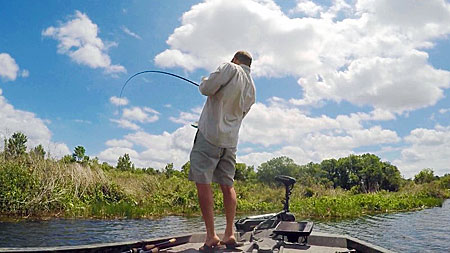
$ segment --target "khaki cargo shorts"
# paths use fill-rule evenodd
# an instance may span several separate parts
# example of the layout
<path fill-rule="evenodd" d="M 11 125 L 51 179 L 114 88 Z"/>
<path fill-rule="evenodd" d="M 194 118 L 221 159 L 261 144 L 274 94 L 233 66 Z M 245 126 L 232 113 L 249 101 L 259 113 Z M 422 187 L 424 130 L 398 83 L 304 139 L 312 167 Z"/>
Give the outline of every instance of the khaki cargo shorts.
<path fill-rule="evenodd" d="M 199 130 L 197 132 L 192 150 L 190 154 L 190 169 L 188 179 L 197 183 L 204 184 L 210 184 L 213 182 L 224 185 L 232 186 L 234 181 L 236 158 L 236 148 L 220 148 L 208 142 L 201 133 Z"/>

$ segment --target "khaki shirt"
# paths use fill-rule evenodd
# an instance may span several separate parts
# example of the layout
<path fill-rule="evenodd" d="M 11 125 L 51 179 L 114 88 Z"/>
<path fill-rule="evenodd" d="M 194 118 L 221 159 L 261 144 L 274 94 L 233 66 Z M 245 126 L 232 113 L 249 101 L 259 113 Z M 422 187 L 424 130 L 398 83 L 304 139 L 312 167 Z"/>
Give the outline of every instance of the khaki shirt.
<path fill-rule="evenodd" d="M 201 114 L 198 126 L 199 129 L 207 141 L 221 148 L 234 148 L 237 146 L 239 130 L 243 119 L 255 102 L 255 88 L 253 80 L 250 74 L 250 68 L 243 64 L 239 65 L 232 63 L 224 63 L 214 72 L 208 77 L 202 79 L 199 89 L 202 94 L 208 97 Z"/>

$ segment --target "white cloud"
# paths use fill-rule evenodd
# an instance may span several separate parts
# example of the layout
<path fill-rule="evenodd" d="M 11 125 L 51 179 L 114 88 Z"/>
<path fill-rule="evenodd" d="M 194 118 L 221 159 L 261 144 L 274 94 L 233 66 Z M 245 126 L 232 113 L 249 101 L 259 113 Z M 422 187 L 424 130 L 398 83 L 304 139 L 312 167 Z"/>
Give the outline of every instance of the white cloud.
<path fill-rule="evenodd" d="M 448 112 L 450 112 L 450 108 L 443 108 L 439 110 L 440 115 L 441 114 L 444 114 Z"/>
<path fill-rule="evenodd" d="M 122 155 L 127 154 L 130 156 L 130 160 L 136 165 L 139 166 L 139 159 L 138 161 L 139 153 L 134 150 L 130 148 L 124 147 L 110 147 L 103 151 L 96 156 L 100 159 L 99 160 L 108 162 L 108 163 L 113 165 L 117 164 L 117 163 L 119 156 L 124 156 Z"/>
<path fill-rule="evenodd" d="M 391 119 L 392 115 L 378 111 L 367 113 L 355 113 L 348 115 L 339 115 L 335 118 L 324 116 L 312 117 L 297 108 L 290 108 L 283 105 L 274 104 L 268 106 L 257 102 L 252 108 L 243 123 L 240 136 L 240 145 L 245 144 L 244 155 L 238 157 L 238 161 L 244 162 L 258 166 L 262 162 L 274 157 L 286 155 L 292 157 L 297 163 L 319 162 L 323 159 L 346 156 L 356 148 L 377 146 L 390 143 L 398 143 L 400 139 L 395 131 L 384 129 L 379 126 L 364 128 L 365 123 L 374 121 Z M 201 108 L 195 108 L 188 112 L 181 112 L 179 117 L 173 121 L 187 124 L 172 133 L 166 132 L 157 135 L 148 133 L 144 131 L 139 131 L 126 135 L 123 139 L 144 150 L 136 156 L 140 167 L 150 166 L 159 168 L 168 163 L 173 162 L 179 167 L 187 161 L 192 144 L 195 129 L 189 126 L 189 119 L 197 118 Z M 274 150 L 271 152 L 259 152 L 261 146 L 265 150 Z M 116 139 L 110 143 L 117 143 Z"/>
<path fill-rule="evenodd" d="M 17 78 L 18 70 L 19 72 L 19 67 L 15 61 L 9 54 L 5 53 L 0 53 L 0 78 L 4 80 L 9 81 L 7 80 L 13 81 Z"/>
<path fill-rule="evenodd" d="M 317 117 L 311 117 L 297 108 L 291 108 L 275 105 L 269 106 L 259 103 L 253 105 L 250 112 L 242 124 L 240 141 L 258 144 L 268 147 L 274 145 L 289 145 L 301 143 L 303 145 L 308 144 L 307 148 L 316 148 L 322 145 L 326 146 L 341 145 L 342 148 L 349 149 L 357 147 L 375 145 L 400 141 L 397 134 L 390 130 L 382 129 L 378 126 L 367 129 L 363 128 L 363 122 L 370 121 L 392 119 L 390 114 L 383 115 L 379 111 L 368 113 L 356 113 L 348 115 L 339 115 L 335 118 L 331 118 L 325 115 Z M 327 142 L 334 142 L 327 144 Z"/>
<path fill-rule="evenodd" d="M 126 69 L 120 65 L 113 65 L 107 51 L 110 46 L 116 45 L 114 42 L 107 45 L 98 37 L 98 26 L 91 21 L 87 15 L 76 10 L 72 19 L 62 24 L 58 27 L 49 27 L 42 32 L 43 36 L 51 37 L 58 41 L 58 53 L 67 55 L 76 63 L 88 66 L 92 68 L 100 68 L 104 69 L 105 73 L 112 74 L 126 72 Z"/>
<path fill-rule="evenodd" d="M 146 107 L 141 108 L 139 107 L 134 107 L 130 109 L 126 108 L 123 110 L 123 114 L 122 117 L 127 120 L 133 121 L 137 121 L 141 123 L 149 123 L 157 121 L 159 118 L 159 112 L 153 109 Z M 151 114 L 153 115 L 149 115 L 149 113 Z"/>
<path fill-rule="evenodd" d="M 379 109 L 399 112 L 415 110 L 416 109 L 433 105 L 443 97 L 443 89 L 450 87 L 450 72 L 435 69 L 427 63 L 428 55 L 425 53 L 417 51 L 409 55 L 398 58 L 383 58 L 379 57 L 367 58 L 353 61 L 349 66 L 347 70 L 338 72 L 332 72 L 323 75 L 325 82 L 317 82 L 315 78 L 306 79 L 301 79 L 300 83 L 308 94 L 306 98 L 315 101 L 326 98 L 338 101 L 345 99 L 350 102 L 357 105 L 371 105 Z M 298 100 L 293 103 L 301 103 Z"/>
<path fill-rule="evenodd" d="M 88 120 L 79 119 L 75 119 L 74 122 L 78 123 L 87 124 L 92 124 L 92 122 Z"/>
<path fill-rule="evenodd" d="M 143 40 L 142 39 L 138 34 L 137 34 L 129 30 L 127 27 L 123 26 L 121 28 L 123 32 L 137 39 Z"/>
<path fill-rule="evenodd" d="M 46 120 L 40 119 L 33 113 L 21 110 L 15 109 L 13 105 L 9 104 L 3 95 L 0 88 L 0 134 L 2 138 L 9 138 L 14 132 L 22 132 L 27 136 L 28 140 L 26 144 L 29 149 L 41 144 L 47 152 L 50 152 L 51 157 L 62 157 L 63 155 L 70 154 L 70 151 L 66 144 L 51 141 L 52 135 L 46 124 Z M 0 145 L 3 146 L 3 141 Z"/>
<path fill-rule="evenodd" d="M 211 70 L 224 61 L 228 61 L 237 49 L 249 50 L 254 55 L 253 72 L 256 76 L 282 76 L 291 75 L 299 78 L 299 84 L 303 89 L 303 98 L 291 100 L 298 105 L 317 104 L 324 100 L 345 101 L 358 105 L 368 105 L 380 110 L 401 113 L 433 105 L 443 97 L 443 91 L 450 87 L 450 72 L 445 70 L 437 70 L 428 63 L 428 54 L 422 49 L 432 47 L 435 40 L 450 34 L 450 4 L 441 0 L 416 1 L 410 0 L 391 1 L 387 0 L 364 0 L 353 2 L 339 0 L 333 1 L 331 6 L 321 6 L 316 3 L 317 8 L 323 8 L 320 17 L 290 18 L 281 11 L 273 1 L 260 1 L 242 0 L 238 1 L 212 0 L 195 5 L 183 15 L 181 25 L 169 36 L 167 43 L 170 48 L 162 52 L 155 57 L 156 64 L 163 67 L 182 67 L 189 71 L 199 68 Z M 316 80 L 318 75 L 322 77 L 320 81 Z M 309 3 L 301 0 L 299 4 Z"/>
<path fill-rule="evenodd" d="M 138 167 L 152 167 L 158 169 L 164 168 L 167 163 L 174 163 L 175 168 L 181 168 L 181 166 L 189 160 L 189 153 L 192 145 L 196 130 L 189 126 L 184 126 L 171 133 L 164 132 L 162 135 L 155 135 L 141 131 L 131 134 L 125 136 L 125 141 L 143 149 L 142 153 L 128 147 L 120 146 L 122 147 L 112 147 L 105 150 L 98 155 L 99 159 L 112 163 L 117 162 L 118 157 L 126 153 L 130 154 L 130 157 L 133 163 Z M 110 145 L 119 143 L 117 140 L 107 141 Z"/>
<path fill-rule="evenodd" d="M 323 9 L 324 8 L 319 5 L 315 4 L 313 1 L 307 0 L 298 0 L 297 3 L 297 5 L 293 9 L 288 12 L 291 14 L 298 13 L 305 14 L 305 15 L 313 17 L 318 15 Z"/>
<path fill-rule="evenodd" d="M 115 96 L 111 96 L 113 97 L 110 97 L 110 103 L 111 103 L 117 106 L 124 106 L 128 104 L 129 102 L 127 98 L 119 98 Z"/>
<path fill-rule="evenodd" d="M 20 75 L 22 76 L 20 77 L 25 77 L 23 78 L 29 77 L 29 71 L 25 69 L 22 70 Z"/>
<path fill-rule="evenodd" d="M 409 135 L 405 137 L 405 142 L 409 144 L 401 150 L 401 157 L 393 162 L 407 178 L 411 178 L 424 168 L 432 168 L 436 175 L 442 175 L 446 173 L 450 173 L 450 127 L 443 127 L 438 125 L 433 129 L 418 128 L 411 131 Z"/>
<path fill-rule="evenodd" d="M 131 108 L 125 108 L 122 110 L 122 114 L 120 119 L 110 119 L 111 122 L 117 123 L 118 127 L 138 131 L 136 130 L 141 130 L 141 127 L 134 122 L 145 123 L 151 123 L 156 122 L 159 118 L 159 112 L 151 108 L 147 107 L 133 107 Z M 123 104 L 127 104 L 128 100 L 124 99 L 120 99 L 116 97 L 111 97 L 110 100 L 111 103 L 117 105 Z M 119 112 L 116 113 L 119 114 Z"/>
<path fill-rule="evenodd" d="M 105 144 L 108 146 L 112 147 L 116 147 L 131 148 L 133 147 L 133 143 L 130 142 L 126 140 L 122 140 L 112 139 L 113 140 L 108 140 Z"/>
<path fill-rule="evenodd" d="M 361 0 L 357 1 L 333 0 L 331 6 L 319 5 L 317 1 L 299 0 L 297 11 L 307 17 L 290 19 L 272 0 L 241 0 L 237 1 L 209 0 L 196 5 L 183 15 L 180 26 L 169 36 L 167 43 L 169 47 L 154 58 L 155 63 L 162 67 L 181 67 L 190 72 L 199 68 L 214 70 L 221 62 L 229 61 L 236 50 L 249 50 L 254 56 L 252 72 L 256 77 L 271 77 L 294 76 L 302 88 L 302 97 L 293 95 L 289 102 L 279 98 L 271 98 L 268 105 L 260 103 L 254 105 L 242 125 L 239 145 L 244 147 L 237 158 L 239 162 L 256 165 L 278 156 L 289 156 L 298 163 L 319 162 L 324 159 L 344 157 L 356 150 L 376 150 L 380 153 L 392 152 L 401 153 L 401 157 L 393 162 L 407 178 L 424 167 L 433 167 L 440 174 L 448 168 L 448 128 L 438 127 L 429 131 L 415 130 L 402 140 L 396 131 L 378 125 L 380 121 L 396 120 L 399 114 L 407 115 L 411 111 L 433 105 L 443 97 L 444 91 L 450 87 L 450 71 L 436 69 L 430 64 L 426 50 L 433 47 L 436 41 L 450 34 L 450 3 L 440 0 L 416 1 Z M 137 152 L 135 158 L 141 166 L 163 167 L 168 162 L 175 162 L 177 168 L 187 161 L 195 130 L 187 126 L 200 115 L 193 111 L 186 111 L 169 120 L 185 125 L 172 133 L 150 134 L 142 130 L 122 137 L 137 148 L 142 147 L 143 151 Z M 337 115 L 333 117 L 323 115 L 311 116 L 303 106 L 322 105 L 331 100 L 337 103 L 344 101 L 361 106 L 370 106 L 371 111 Z M 424 160 L 424 154 L 435 152 L 430 156 L 438 162 Z M 133 120 L 139 122 L 140 116 L 136 111 Z M 446 108 L 439 113 L 447 113 Z"/>
<path fill-rule="evenodd" d="M 117 123 L 118 126 L 122 128 L 134 130 L 138 130 L 141 128 L 136 124 L 131 122 L 131 121 L 124 119 L 110 119 L 111 122 Z"/>
<path fill-rule="evenodd" d="M 169 118 L 172 122 L 181 124 L 186 125 L 192 124 L 199 121 L 197 120 L 199 120 L 202 108 L 195 108 L 188 112 L 180 112 L 179 116 L 177 117 L 169 117 Z"/>

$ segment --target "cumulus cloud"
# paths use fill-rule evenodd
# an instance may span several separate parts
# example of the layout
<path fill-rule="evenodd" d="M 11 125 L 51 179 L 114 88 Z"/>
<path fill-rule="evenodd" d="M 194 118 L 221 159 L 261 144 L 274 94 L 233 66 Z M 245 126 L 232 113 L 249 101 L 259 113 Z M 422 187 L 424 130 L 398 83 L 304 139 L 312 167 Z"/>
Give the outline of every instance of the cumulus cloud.
<path fill-rule="evenodd" d="M 114 105 L 119 106 L 123 106 L 128 105 L 129 102 L 127 98 L 119 98 L 115 96 L 111 97 L 110 98 L 110 103 L 112 103 Z"/>
<path fill-rule="evenodd" d="M 137 121 L 141 123 L 149 123 L 157 121 L 160 117 L 157 115 L 161 114 L 155 110 L 148 107 L 142 107 L 144 108 L 136 107 L 132 107 L 131 109 L 127 108 L 124 109 L 122 117 L 125 119 L 132 121 Z"/>
<path fill-rule="evenodd" d="M 117 123 L 117 127 L 118 126 L 121 128 L 129 129 L 133 130 L 137 130 L 142 129 L 138 125 L 128 120 L 124 119 L 110 119 L 111 122 Z"/>
<path fill-rule="evenodd" d="M 125 136 L 123 140 L 133 144 L 133 145 L 143 149 L 139 152 L 123 145 L 116 145 L 103 151 L 98 155 L 99 159 L 112 163 L 117 162 L 118 157 L 126 153 L 130 154 L 130 157 L 137 167 L 152 167 L 158 169 L 164 168 L 167 163 L 173 163 L 175 167 L 179 169 L 185 163 L 189 160 L 189 155 L 196 129 L 189 126 L 184 126 L 171 133 L 165 132 L 160 135 L 156 135 L 141 131 L 136 132 Z M 112 140 L 107 142 L 111 145 L 112 143 L 117 144 L 117 140 Z"/>
<path fill-rule="evenodd" d="M 189 112 L 180 112 L 179 116 L 177 117 L 169 117 L 169 121 L 170 120 L 175 123 L 186 125 L 194 123 L 198 121 L 199 120 L 202 108 L 200 107 L 196 107 L 198 108 L 194 108 Z"/>
<path fill-rule="evenodd" d="M 133 130 L 139 130 L 142 128 L 136 123 L 151 123 L 156 122 L 159 118 L 159 112 L 151 108 L 147 107 L 134 107 L 130 108 L 124 108 L 120 119 L 110 119 L 111 122 L 117 123 L 117 126 L 123 128 Z M 119 99 L 115 97 L 111 97 L 110 102 L 116 105 L 127 104 L 129 100 L 123 99 Z"/>
<path fill-rule="evenodd" d="M 288 144 L 291 145 L 301 143 L 307 148 L 316 148 L 320 146 L 333 146 L 332 142 L 348 150 L 357 147 L 375 145 L 385 143 L 398 142 L 399 138 L 396 133 L 390 130 L 381 129 L 378 125 L 368 129 L 364 128 L 363 123 L 369 121 L 375 121 L 392 119 L 390 114 L 384 115 L 377 111 L 369 113 L 355 113 L 348 115 L 339 115 L 334 118 L 329 117 L 325 115 L 314 117 L 309 116 L 304 112 L 297 108 L 289 108 L 276 105 L 268 106 L 261 103 L 253 105 L 241 128 L 241 141 L 262 145 L 266 147 L 274 145 Z"/>
<path fill-rule="evenodd" d="M 134 144 L 126 140 L 122 140 L 113 139 L 109 140 L 105 143 L 108 146 L 113 147 L 117 147 L 132 148 Z"/>
<path fill-rule="evenodd" d="M 42 32 L 42 36 L 50 37 L 58 41 L 58 53 L 67 55 L 76 63 L 88 66 L 92 68 L 100 68 L 104 69 L 105 73 L 112 74 L 126 72 L 126 69 L 120 65 L 115 65 L 111 63 L 111 59 L 107 53 L 108 48 L 117 44 L 111 43 L 107 46 L 98 36 L 98 26 L 90 20 L 90 18 L 85 14 L 75 10 L 75 15 L 70 18 L 73 18 L 57 27 L 50 26 Z"/>
<path fill-rule="evenodd" d="M 156 64 L 163 67 L 182 67 L 189 71 L 199 68 L 214 69 L 220 62 L 228 61 L 237 49 L 249 50 L 254 55 L 253 74 L 265 77 L 292 75 L 299 78 L 299 84 L 303 89 L 303 97 L 291 101 L 297 105 L 317 104 L 324 100 L 345 101 L 358 105 L 367 105 L 377 109 L 401 113 L 433 105 L 443 97 L 443 91 L 450 87 L 450 72 L 436 69 L 428 63 L 428 54 L 423 50 L 434 46 L 434 41 L 450 33 L 450 4 L 441 0 L 418 1 L 408 0 L 393 1 L 385 0 L 363 0 L 350 3 L 342 0 L 333 1 L 331 6 L 322 6 L 311 1 L 298 1 L 299 10 L 307 10 L 305 6 L 311 5 L 309 16 L 314 17 L 290 18 L 280 10 L 273 1 L 258 1 L 244 0 L 236 1 L 217 0 L 200 3 L 194 6 L 183 15 L 181 25 L 169 36 L 167 43 L 170 48 L 162 52 L 155 57 Z"/>
<path fill-rule="evenodd" d="M 14 132 L 22 132 L 29 138 L 26 144 L 29 149 L 41 144 L 47 152 L 49 152 L 52 157 L 62 157 L 63 155 L 70 154 L 70 151 L 66 144 L 52 141 L 51 131 L 48 128 L 45 120 L 39 118 L 33 113 L 21 110 L 15 109 L 13 105 L 9 104 L 5 97 L 2 95 L 2 91 L 0 88 L 0 138 L 9 138 Z M 0 145 L 3 145 L 3 141 Z"/>
<path fill-rule="evenodd" d="M 292 9 L 288 12 L 291 14 L 299 13 L 304 15 L 313 17 L 319 15 L 322 10 L 323 12 L 323 7 L 314 3 L 313 1 L 307 0 L 298 0 L 296 5 L 295 8 Z"/>
<path fill-rule="evenodd" d="M 447 140 L 448 127 L 437 127 L 433 129 L 416 129 L 403 139 L 394 130 L 383 127 L 381 122 L 394 120 L 415 110 L 434 105 L 444 97 L 444 91 L 450 87 L 450 72 L 433 67 L 429 62 L 427 50 L 433 47 L 436 41 L 450 34 L 450 3 L 440 0 L 419 1 L 407 0 L 391 1 L 387 0 L 331 1 L 331 5 L 325 6 L 316 1 L 298 0 L 296 7 L 286 14 L 273 0 L 209 0 L 195 5 L 181 17 L 181 23 L 167 39 L 168 48 L 154 57 L 155 63 L 162 67 L 181 67 L 188 71 L 199 69 L 214 70 L 221 62 L 229 61 L 236 50 L 249 50 L 253 55 L 252 73 L 257 77 L 275 77 L 292 76 L 298 79 L 303 92 L 289 101 L 273 97 L 268 104 L 256 103 L 242 124 L 239 146 L 244 147 L 238 154 L 238 161 L 257 166 L 261 163 L 278 156 L 288 156 L 301 164 L 346 156 L 356 150 L 377 150 L 381 152 L 400 152 L 402 157 L 393 161 L 407 177 L 419 171 L 422 165 L 433 166 L 440 174 L 446 169 L 448 148 L 442 140 Z M 134 154 L 139 164 L 161 168 L 167 163 L 175 161 L 178 168 L 187 160 L 195 130 L 187 126 L 198 118 L 198 112 L 190 110 L 168 119 L 184 126 L 171 133 L 153 134 L 139 130 L 122 138 L 133 143 L 133 150 L 144 149 Z M 327 101 L 341 102 L 346 101 L 354 105 L 365 106 L 372 111 L 343 114 L 331 117 L 326 115 L 311 116 L 307 111 L 308 106 L 325 105 Z M 431 164 L 422 157 L 431 152 L 437 163 Z M 442 148 L 442 153 L 435 149 L 433 145 Z M 447 113 L 446 108 L 439 113 Z M 107 149 L 112 153 L 114 147 Z"/>
<path fill-rule="evenodd" d="M 418 128 L 411 131 L 409 135 L 404 138 L 409 145 L 401 149 L 401 157 L 392 162 L 397 165 L 402 172 L 407 178 L 411 178 L 421 170 L 425 168 L 432 168 L 436 175 L 443 175 L 450 172 L 450 147 L 450 127 L 445 127 L 438 125 L 433 129 Z"/>
<path fill-rule="evenodd" d="M 12 58 L 9 54 L 5 53 L 0 53 L 0 77 L 2 80 L 9 81 L 14 81 L 17 77 L 19 71 L 19 67 L 16 62 L 14 58 Z"/>
<path fill-rule="evenodd" d="M 238 161 L 257 166 L 261 163 L 278 156 L 289 156 L 299 163 L 316 162 L 329 158 L 347 156 L 353 149 L 376 146 L 387 144 L 398 143 L 400 139 L 395 131 L 383 128 L 378 125 L 363 127 L 368 123 L 375 123 L 381 120 L 391 120 L 394 115 L 380 111 L 375 111 L 367 113 L 354 113 L 347 115 L 339 115 L 333 118 L 324 115 L 313 117 L 296 108 L 290 108 L 280 104 L 265 105 L 257 102 L 252 108 L 242 124 L 239 146 L 245 145 L 243 152 L 239 151 Z M 196 108 L 188 112 L 181 112 L 178 118 L 172 121 L 186 124 L 172 133 L 166 132 L 159 134 L 152 134 L 141 130 L 124 136 L 123 139 L 133 144 L 136 148 L 140 147 L 144 150 L 137 153 L 136 159 L 141 167 L 151 166 L 161 168 L 168 163 L 173 162 L 178 168 L 187 161 L 195 131 L 190 125 L 192 119 L 197 119 L 201 108 Z M 124 155 L 117 153 L 113 160 L 117 160 L 118 155 Z M 114 149 L 108 148 L 109 155 Z M 126 147 L 123 145 L 113 145 L 115 146 Z M 115 139 L 112 143 L 118 143 Z"/>
<path fill-rule="evenodd" d="M 242 125 L 240 137 L 240 144 L 248 144 L 261 145 L 264 150 L 272 150 L 272 152 L 263 151 L 249 153 L 238 157 L 241 161 L 256 165 L 269 159 L 279 156 L 288 156 L 292 158 L 298 163 L 319 162 L 324 159 L 346 156 L 355 149 L 393 143 L 397 143 L 401 140 L 395 131 L 388 129 L 384 129 L 379 125 L 364 127 L 369 122 L 392 119 L 392 115 L 376 111 L 368 113 L 354 113 L 347 115 L 339 115 L 333 118 L 324 115 L 315 117 L 310 116 L 297 108 L 292 108 L 276 105 L 265 105 L 257 102 L 252 108 Z"/>

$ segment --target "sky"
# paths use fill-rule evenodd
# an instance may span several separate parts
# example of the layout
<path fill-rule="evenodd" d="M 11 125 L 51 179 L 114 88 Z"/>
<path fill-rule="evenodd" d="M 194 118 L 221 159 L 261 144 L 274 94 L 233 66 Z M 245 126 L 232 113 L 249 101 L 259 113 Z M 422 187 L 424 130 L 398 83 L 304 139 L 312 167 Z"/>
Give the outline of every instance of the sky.
<path fill-rule="evenodd" d="M 0 137 L 7 138 L 19 130 L 28 136 L 28 149 L 42 144 L 51 157 L 58 158 L 71 153 L 77 145 L 85 146 L 87 155 L 115 165 L 119 156 L 127 153 L 136 166 L 160 169 L 172 162 L 177 169 L 187 162 L 196 130 L 190 125 L 197 121 L 206 98 L 199 93 L 197 87 L 173 77 L 155 74 L 140 75 L 130 82 L 120 98 L 120 91 L 125 81 L 133 74 L 145 70 L 164 70 L 198 82 L 222 63 L 230 61 L 236 50 L 246 50 L 253 55 L 252 73 L 257 91 L 257 100 L 242 123 L 236 161 L 256 166 L 278 156 L 289 156 L 299 165 L 356 154 L 372 153 L 396 166 L 405 178 L 410 178 L 425 168 L 432 168 L 437 176 L 450 172 L 450 2 L 446 0 L 315 0 L 228 0 L 138 1 L 0 0 Z"/>

